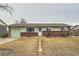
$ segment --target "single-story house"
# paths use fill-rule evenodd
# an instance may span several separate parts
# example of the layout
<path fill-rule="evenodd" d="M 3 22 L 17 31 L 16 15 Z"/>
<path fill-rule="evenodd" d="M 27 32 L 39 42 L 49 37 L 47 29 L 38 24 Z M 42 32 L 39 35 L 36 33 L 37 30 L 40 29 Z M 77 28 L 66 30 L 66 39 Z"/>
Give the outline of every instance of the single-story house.
<path fill-rule="evenodd" d="M 59 23 L 27 23 L 25 24 L 13 24 L 9 25 L 9 36 L 12 37 L 25 37 L 29 36 L 27 37 L 34 36 L 51 36 L 49 37 L 53 36 L 51 37 L 65 36 L 69 36 L 69 33 L 71 25 L 67 24 Z"/>
<path fill-rule="evenodd" d="M 70 31 L 72 37 L 73 36 L 79 36 L 79 25 L 76 25 L 72 27 Z"/>
<path fill-rule="evenodd" d="M 7 25 L 4 21 L 0 19 L 0 37 L 4 37 L 8 34 L 7 31 Z"/>

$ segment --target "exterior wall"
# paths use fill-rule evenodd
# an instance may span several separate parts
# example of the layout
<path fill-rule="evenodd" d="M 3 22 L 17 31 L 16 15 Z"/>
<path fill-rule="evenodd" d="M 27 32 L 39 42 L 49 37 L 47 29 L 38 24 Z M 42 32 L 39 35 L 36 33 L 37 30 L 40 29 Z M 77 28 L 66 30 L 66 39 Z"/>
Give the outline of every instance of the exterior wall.
<path fill-rule="evenodd" d="M 23 27 L 22 29 L 21 27 L 21 32 L 26 32 L 27 31 L 25 27 Z"/>
<path fill-rule="evenodd" d="M 21 37 L 21 33 L 28 32 L 27 31 L 27 27 L 11 27 L 11 32 L 10 36 L 13 37 Z M 45 28 L 41 28 L 41 31 L 44 32 L 45 31 L 46 33 L 47 29 L 48 28 L 49 30 L 50 28 L 52 33 L 51 35 L 55 34 L 52 32 L 53 31 L 61 31 L 61 27 L 56 28 L 50 27 L 43 27 Z M 34 32 L 37 33 L 39 33 L 39 28 L 34 28 Z M 68 31 L 68 27 L 64 27 L 64 31 Z M 31 35 L 30 33 L 29 35 Z M 36 33 L 35 35 L 37 35 Z M 26 34 L 27 34 L 28 33 L 26 33 Z M 22 33 L 22 35 L 23 35 L 23 34 Z"/>
<path fill-rule="evenodd" d="M 51 31 L 61 31 L 61 28 L 52 28 Z"/>
<path fill-rule="evenodd" d="M 47 31 L 47 28 L 42 28 L 41 31 Z"/>
<path fill-rule="evenodd" d="M 20 28 L 16 27 L 18 28 L 11 28 L 11 35 L 10 33 L 11 37 L 20 37 Z"/>
<path fill-rule="evenodd" d="M 57 28 L 52 28 L 51 31 L 62 31 L 61 29 L 61 27 Z M 62 27 L 64 28 L 63 32 L 64 31 L 68 31 L 68 27 Z"/>
<path fill-rule="evenodd" d="M 3 25 L 0 25 L 0 37 L 8 37 L 7 27 Z"/>
<path fill-rule="evenodd" d="M 50 37 L 64 37 L 69 36 L 69 32 L 67 31 L 51 31 L 47 32 L 43 32 L 43 36 Z"/>
<path fill-rule="evenodd" d="M 27 37 L 34 36 L 32 37 L 37 36 L 38 36 L 38 33 L 36 32 L 21 32 L 20 35 L 21 33 L 21 37 Z"/>
<path fill-rule="evenodd" d="M 70 29 L 68 27 L 64 27 L 64 30 L 67 31 Z"/>
<path fill-rule="evenodd" d="M 38 28 L 34 28 L 34 32 L 39 32 L 39 29 Z"/>
<path fill-rule="evenodd" d="M 5 38 L 3 37 L 8 37 L 7 26 L 7 24 L 3 24 L 5 23 L 0 19 L 0 37 Z"/>
<path fill-rule="evenodd" d="M 50 31 L 62 31 L 61 29 L 61 27 L 55 28 L 51 27 L 44 27 L 46 28 L 42 28 L 41 31 L 47 31 L 47 28 L 50 29 L 52 30 Z M 34 31 L 35 32 L 39 32 L 39 28 L 35 28 Z M 64 28 L 63 32 L 64 31 L 68 31 L 68 27 L 64 27 Z"/>
<path fill-rule="evenodd" d="M 0 25 L 0 34 L 6 34 L 7 32 L 7 27 L 2 25 Z"/>

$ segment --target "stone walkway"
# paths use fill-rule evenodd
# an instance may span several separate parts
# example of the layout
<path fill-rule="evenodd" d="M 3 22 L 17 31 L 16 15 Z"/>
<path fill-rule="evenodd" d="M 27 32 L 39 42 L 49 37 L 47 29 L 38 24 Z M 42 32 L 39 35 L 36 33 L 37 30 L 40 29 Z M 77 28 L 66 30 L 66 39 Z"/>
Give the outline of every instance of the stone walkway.
<path fill-rule="evenodd" d="M 38 56 L 42 56 L 43 54 L 43 49 L 42 42 L 42 38 L 39 38 L 38 41 Z"/>
<path fill-rule="evenodd" d="M 0 44 L 2 44 L 12 41 L 19 39 L 17 38 L 0 38 Z"/>

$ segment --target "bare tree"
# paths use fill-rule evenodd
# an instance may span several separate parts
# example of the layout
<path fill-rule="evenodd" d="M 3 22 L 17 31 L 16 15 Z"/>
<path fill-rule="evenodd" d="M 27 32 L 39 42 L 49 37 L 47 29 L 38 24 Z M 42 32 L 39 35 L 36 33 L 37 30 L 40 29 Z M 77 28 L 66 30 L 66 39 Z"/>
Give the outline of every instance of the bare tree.
<path fill-rule="evenodd" d="M 19 24 L 19 21 L 17 20 L 15 20 L 16 24 Z"/>
<path fill-rule="evenodd" d="M 11 16 L 12 14 L 13 9 L 14 10 L 12 7 L 7 4 L 3 5 L 4 4 L 0 4 L 0 9 L 1 9 L 10 13 Z"/>
<path fill-rule="evenodd" d="M 26 24 L 26 22 L 24 18 L 21 18 L 20 24 Z"/>
<path fill-rule="evenodd" d="M 16 24 L 26 24 L 27 23 L 24 18 L 21 18 L 21 20 L 15 20 Z"/>

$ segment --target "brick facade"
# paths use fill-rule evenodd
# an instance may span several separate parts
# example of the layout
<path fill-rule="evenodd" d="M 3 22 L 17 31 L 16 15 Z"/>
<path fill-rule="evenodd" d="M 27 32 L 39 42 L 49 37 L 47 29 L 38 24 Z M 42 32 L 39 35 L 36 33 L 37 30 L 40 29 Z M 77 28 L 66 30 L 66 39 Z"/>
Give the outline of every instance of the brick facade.
<path fill-rule="evenodd" d="M 42 32 L 42 36 L 51 37 L 64 37 L 69 36 L 69 32 L 64 32 L 54 31 L 48 32 L 44 31 L 46 32 Z M 38 36 L 38 33 L 36 32 L 21 32 L 21 37 L 27 37 L 34 36 Z"/>
<path fill-rule="evenodd" d="M 52 37 L 64 37 L 69 36 L 69 32 L 65 31 L 60 31 L 62 32 L 58 31 L 53 31 L 51 32 L 43 32 L 43 36 Z"/>
<path fill-rule="evenodd" d="M 38 36 L 38 33 L 36 32 L 21 32 L 21 37 L 27 37 L 34 36 Z"/>

